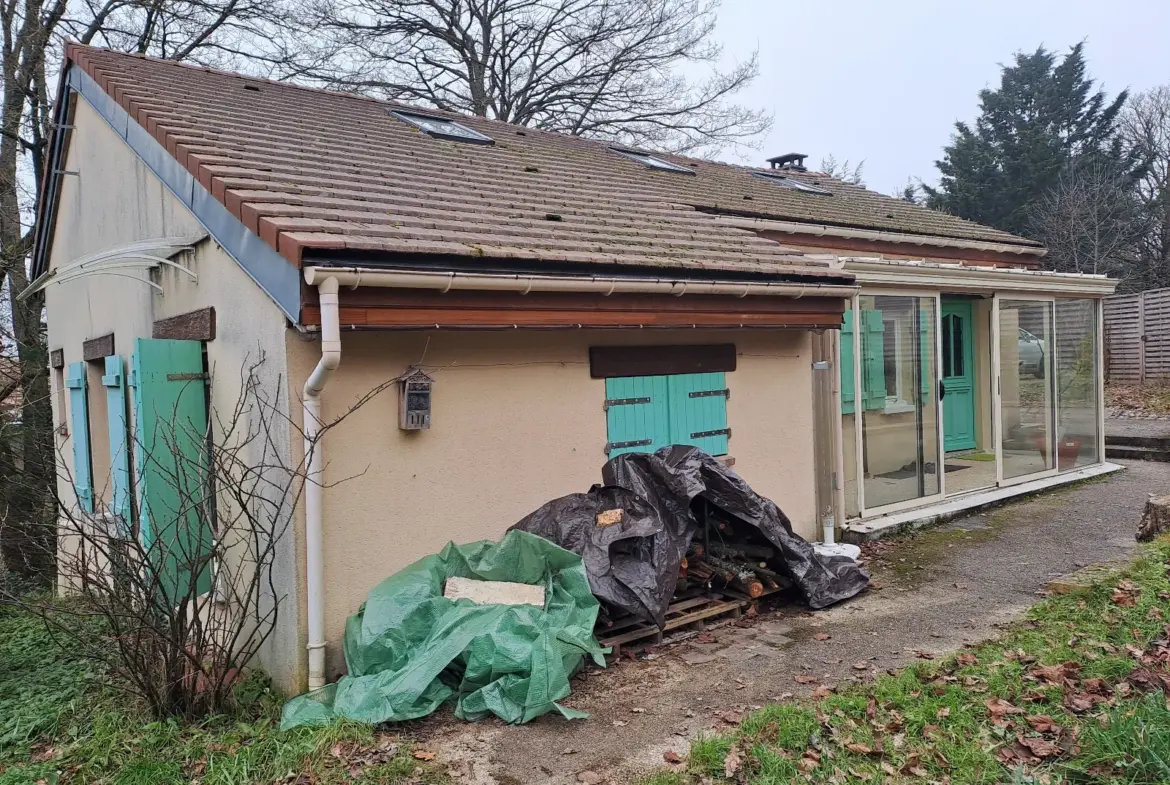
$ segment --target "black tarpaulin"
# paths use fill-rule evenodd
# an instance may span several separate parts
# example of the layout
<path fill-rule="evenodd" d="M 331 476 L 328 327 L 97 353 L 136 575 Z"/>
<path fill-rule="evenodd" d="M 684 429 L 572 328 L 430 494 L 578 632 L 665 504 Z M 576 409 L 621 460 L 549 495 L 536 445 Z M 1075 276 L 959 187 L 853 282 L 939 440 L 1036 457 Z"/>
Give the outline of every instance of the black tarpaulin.
<path fill-rule="evenodd" d="M 811 545 L 793 532 L 789 520 L 774 502 L 754 492 L 736 472 L 695 447 L 676 445 L 650 453 L 629 453 L 613 458 L 602 468 L 603 485 L 549 502 L 512 527 L 542 536 L 582 556 L 594 595 L 606 604 L 662 626 L 678 580 L 680 563 L 694 538 L 703 532 L 696 509 L 707 503 L 722 517 L 752 528 L 777 550 L 784 572 L 814 610 L 856 595 L 869 584 L 869 575 L 851 558 L 818 555 Z M 621 509 L 621 518 L 611 525 L 599 525 L 598 513 Z"/>

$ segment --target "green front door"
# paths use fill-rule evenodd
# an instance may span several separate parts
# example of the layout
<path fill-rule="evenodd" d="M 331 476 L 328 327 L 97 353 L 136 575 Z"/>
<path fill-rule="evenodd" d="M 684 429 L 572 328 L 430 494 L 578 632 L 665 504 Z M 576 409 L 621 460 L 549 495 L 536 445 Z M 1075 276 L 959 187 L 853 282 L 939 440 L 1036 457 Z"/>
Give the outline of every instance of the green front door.
<path fill-rule="evenodd" d="M 974 371 L 975 360 L 973 348 L 974 325 L 972 303 L 964 300 L 951 300 L 943 299 L 941 309 L 942 368 L 941 375 L 946 394 L 942 401 L 944 420 L 944 447 L 947 452 L 976 448 L 975 386 Z"/>

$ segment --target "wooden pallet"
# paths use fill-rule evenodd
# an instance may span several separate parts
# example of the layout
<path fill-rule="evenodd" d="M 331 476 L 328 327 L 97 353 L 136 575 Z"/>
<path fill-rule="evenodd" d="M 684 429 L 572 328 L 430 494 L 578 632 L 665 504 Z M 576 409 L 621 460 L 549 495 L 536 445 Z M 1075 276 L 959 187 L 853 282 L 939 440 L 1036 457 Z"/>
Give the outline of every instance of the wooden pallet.
<path fill-rule="evenodd" d="M 624 618 L 600 633 L 606 636 L 600 639 L 601 646 L 611 647 L 613 656 L 620 655 L 622 647 L 634 643 L 655 645 L 663 642 L 665 633 L 690 626 L 699 626 L 708 619 L 726 616 L 737 619 L 744 610 L 756 601 L 751 598 L 736 592 L 722 590 L 718 592 L 713 591 L 694 597 L 679 600 L 668 606 L 664 627 L 660 630 L 657 626 L 632 617 Z M 767 590 L 763 597 L 779 590 Z"/>

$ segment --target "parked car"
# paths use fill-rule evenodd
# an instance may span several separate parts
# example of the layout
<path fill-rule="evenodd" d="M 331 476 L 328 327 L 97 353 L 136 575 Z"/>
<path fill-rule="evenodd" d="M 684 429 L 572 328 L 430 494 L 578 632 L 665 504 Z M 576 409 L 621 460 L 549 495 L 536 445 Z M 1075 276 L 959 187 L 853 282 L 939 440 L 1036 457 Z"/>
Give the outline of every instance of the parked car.
<path fill-rule="evenodd" d="M 1037 378 L 1043 378 L 1045 374 L 1046 359 L 1045 342 L 1025 329 L 1019 328 L 1018 355 L 1020 374 L 1030 373 Z"/>

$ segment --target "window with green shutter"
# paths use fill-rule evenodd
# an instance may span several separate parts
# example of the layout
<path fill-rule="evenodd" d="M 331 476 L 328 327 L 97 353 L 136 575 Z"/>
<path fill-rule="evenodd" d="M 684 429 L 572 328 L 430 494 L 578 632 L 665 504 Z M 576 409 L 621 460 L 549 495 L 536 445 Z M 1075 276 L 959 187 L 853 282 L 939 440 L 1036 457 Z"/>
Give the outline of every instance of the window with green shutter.
<path fill-rule="evenodd" d="M 843 414 L 852 414 L 855 410 L 855 381 L 854 348 L 855 344 L 853 312 L 851 308 L 845 312 L 844 319 L 840 335 L 840 383 Z"/>
<path fill-rule="evenodd" d="M 662 376 L 606 378 L 607 453 L 610 457 L 627 452 L 652 452 L 664 446 L 679 444 L 693 445 L 713 455 L 727 454 L 730 431 L 727 422 L 726 404 L 727 396 L 726 380 L 723 372 Z"/>
<path fill-rule="evenodd" d="M 85 362 L 76 362 L 69 365 L 65 383 L 66 387 L 69 391 L 69 399 L 73 452 L 73 483 L 79 507 L 82 511 L 90 513 L 95 512 L 93 486 L 88 407 L 88 392 Z"/>
<path fill-rule="evenodd" d="M 207 559 L 212 544 L 209 511 L 206 431 L 208 424 L 202 351 L 199 341 L 138 338 L 131 362 L 135 429 L 135 466 L 139 516 L 139 537 L 151 557 L 168 598 L 176 599 L 187 594 L 192 581 L 200 593 L 210 589 L 210 566 Z"/>
<path fill-rule="evenodd" d="M 861 338 L 862 350 L 862 389 L 863 405 L 866 410 L 881 410 L 885 408 L 887 399 L 885 335 L 886 327 L 881 310 L 862 310 L 862 334 Z"/>

